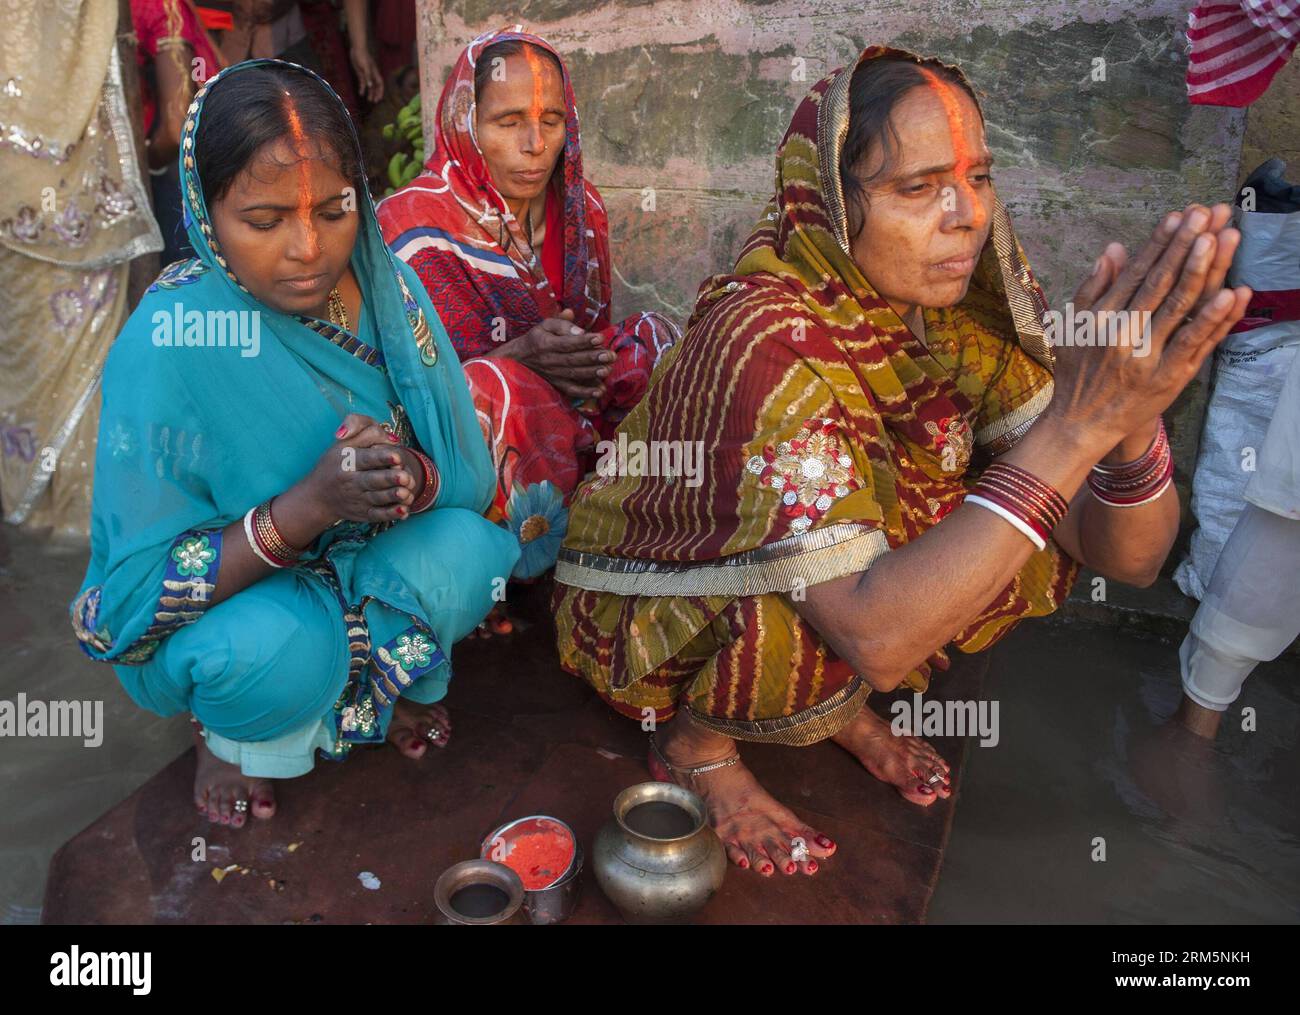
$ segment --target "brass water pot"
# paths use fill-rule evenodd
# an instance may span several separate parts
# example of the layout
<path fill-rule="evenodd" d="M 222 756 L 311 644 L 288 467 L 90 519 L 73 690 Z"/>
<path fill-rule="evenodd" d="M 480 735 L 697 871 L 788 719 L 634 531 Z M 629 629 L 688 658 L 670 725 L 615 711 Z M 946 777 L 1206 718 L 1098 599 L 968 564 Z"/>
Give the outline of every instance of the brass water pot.
<path fill-rule="evenodd" d="M 674 784 L 649 781 L 623 790 L 614 801 L 613 818 L 598 831 L 593 848 L 592 867 L 599 886 L 630 924 L 685 923 L 702 908 L 721 885 L 728 865 L 723 844 L 708 824 L 705 804 L 697 794 Z M 629 826 L 626 816 L 638 805 L 657 802 L 679 808 L 684 814 L 679 835 L 646 834 L 646 826 Z"/>

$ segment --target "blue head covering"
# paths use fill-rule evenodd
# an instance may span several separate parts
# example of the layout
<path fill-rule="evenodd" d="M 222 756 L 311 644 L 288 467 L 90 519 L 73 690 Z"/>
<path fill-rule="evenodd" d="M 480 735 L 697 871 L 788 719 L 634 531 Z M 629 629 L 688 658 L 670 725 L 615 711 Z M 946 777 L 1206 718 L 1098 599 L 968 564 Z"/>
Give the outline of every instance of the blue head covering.
<path fill-rule="evenodd" d="M 332 443 L 341 418 L 348 413 L 391 409 L 394 428 L 435 460 L 442 482 L 434 508 L 459 507 L 481 513 L 490 502 L 495 483 L 492 465 L 454 349 L 416 276 L 384 244 L 368 192 L 355 196 L 360 225 L 350 264 L 360 286 L 370 343 L 321 320 L 285 314 L 258 302 L 230 269 L 215 234 L 196 167 L 198 129 L 206 99 L 230 77 L 261 66 L 304 75 L 342 104 L 325 82 L 306 68 L 279 60 L 252 60 L 224 69 L 200 87 L 184 122 L 179 156 L 187 233 L 197 257 L 168 266 L 153 284 L 118 336 L 106 363 L 92 514 L 92 559 L 80 594 L 72 606 L 73 625 L 85 651 L 95 659 L 131 664 L 147 661 L 165 636 L 202 616 L 215 586 L 221 556 L 221 531 L 249 509 L 300 481 Z M 323 555 L 334 541 L 366 536 L 366 525 L 342 525 L 323 535 L 313 552 Z M 412 600 L 394 580 L 391 601 L 413 613 Z M 354 129 L 357 164 L 364 165 Z"/>

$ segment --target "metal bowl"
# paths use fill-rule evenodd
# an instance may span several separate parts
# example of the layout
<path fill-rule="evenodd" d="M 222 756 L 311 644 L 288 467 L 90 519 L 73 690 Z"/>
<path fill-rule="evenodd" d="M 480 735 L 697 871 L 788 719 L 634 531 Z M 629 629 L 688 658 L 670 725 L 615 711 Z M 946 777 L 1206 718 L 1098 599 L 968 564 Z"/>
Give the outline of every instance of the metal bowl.
<path fill-rule="evenodd" d="M 520 911 L 523 905 L 525 892 L 517 873 L 506 865 L 482 859 L 460 862 L 447 869 L 437 880 L 434 891 L 435 903 L 440 913 L 442 923 L 465 925 L 486 925 L 522 922 Z M 452 902 L 453 898 L 461 889 L 487 885 L 504 895 L 505 900 L 499 911 L 481 916 L 469 915 L 457 909 Z"/>
<path fill-rule="evenodd" d="M 562 820 L 546 815 L 532 815 L 509 822 L 492 831 L 481 843 L 481 857 L 491 859 L 495 853 L 498 862 L 502 862 L 517 838 L 522 835 L 540 831 L 561 831 L 569 837 L 574 846 L 573 856 L 568 867 L 547 886 L 537 889 L 524 889 L 523 908 L 534 925 L 546 925 L 558 923 L 569 917 L 576 907 L 579 893 L 580 875 L 584 859 L 580 843 L 571 828 Z"/>

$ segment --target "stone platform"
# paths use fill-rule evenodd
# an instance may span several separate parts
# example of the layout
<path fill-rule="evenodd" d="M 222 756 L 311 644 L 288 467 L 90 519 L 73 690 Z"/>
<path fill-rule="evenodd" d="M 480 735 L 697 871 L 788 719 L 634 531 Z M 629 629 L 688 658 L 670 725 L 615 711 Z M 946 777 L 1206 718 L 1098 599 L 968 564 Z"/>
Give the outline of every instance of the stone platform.
<path fill-rule="evenodd" d="M 511 601 L 517 631 L 500 639 L 461 642 L 454 652 L 455 676 L 447 702 L 455 729 L 449 746 L 412 762 L 388 746 L 356 750 L 343 764 L 321 761 L 309 775 L 277 785 L 278 813 L 270 822 L 251 821 L 243 830 L 211 825 L 192 808 L 193 750 L 187 751 L 59 849 L 50 866 L 42 920 L 52 924 L 293 923 L 426 923 L 434 920 L 433 885 L 439 874 L 455 862 L 476 857 L 479 841 L 499 823 L 535 812 L 556 815 L 573 826 L 587 854 L 620 789 L 649 778 L 644 761 L 646 739 L 638 724 L 613 714 L 582 683 L 558 669 L 545 587 L 538 586 Z M 957 797 L 923 809 L 908 804 L 835 745 L 825 743 L 804 749 L 743 745 L 744 759 L 773 794 L 838 843 L 838 851 L 816 875 L 766 878 L 730 867 L 722 889 L 697 918 L 700 923 L 921 923 L 938 876 Z M 988 660 L 957 654 L 938 694 L 944 698 L 979 699 Z M 620 917 L 585 869 L 575 923 L 620 924 Z M 935 739 L 934 744 L 953 767 L 953 787 L 960 791 L 966 741 Z M 372 871 L 381 887 L 367 890 L 357 876 Z M 193 860 L 196 836 L 205 842 L 206 860 Z M 876 708 L 887 717 L 888 697 L 873 696 Z M 243 867 L 217 880 L 212 872 L 236 864 Z"/>

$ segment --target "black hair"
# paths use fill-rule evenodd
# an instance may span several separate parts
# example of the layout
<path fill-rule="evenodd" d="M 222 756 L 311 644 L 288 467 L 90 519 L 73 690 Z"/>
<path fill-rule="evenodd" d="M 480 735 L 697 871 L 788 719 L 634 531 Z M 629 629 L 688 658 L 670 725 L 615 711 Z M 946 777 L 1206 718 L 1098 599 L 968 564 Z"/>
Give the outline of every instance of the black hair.
<path fill-rule="evenodd" d="M 293 136 L 295 118 L 303 134 L 316 143 L 320 157 L 325 158 L 357 189 L 358 195 L 366 193 L 365 179 L 349 114 L 340 102 L 313 76 L 283 67 L 261 66 L 220 78 L 205 101 L 195 140 L 196 168 L 208 208 L 223 197 L 240 173 L 246 170 L 265 146 Z"/>
<path fill-rule="evenodd" d="M 475 65 L 474 78 L 475 102 L 480 101 L 484 88 L 491 79 L 494 60 L 522 53 L 526 47 L 550 60 L 563 79 L 563 68 L 557 56 L 550 51 L 519 39 L 510 39 L 490 44 L 480 53 Z"/>
<path fill-rule="evenodd" d="M 853 227 L 854 238 L 861 231 L 862 222 L 857 209 L 866 198 L 866 188 L 875 180 L 891 172 L 898 155 L 900 140 L 890 114 L 909 89 L 930 84 L 925 69 L 945 83 L 962 89 L 979 106 L 977 97 L 964 77 L 938 60 L 886 56 L 861 62 L 853 72 L 849 93 L 849 126 L 839 161 L 839 172 L 845 207 Z M 880 167 L 868 177 L 858 177 L 858 171 L 873 142 L 879 143 L 883 158 Z"/>

